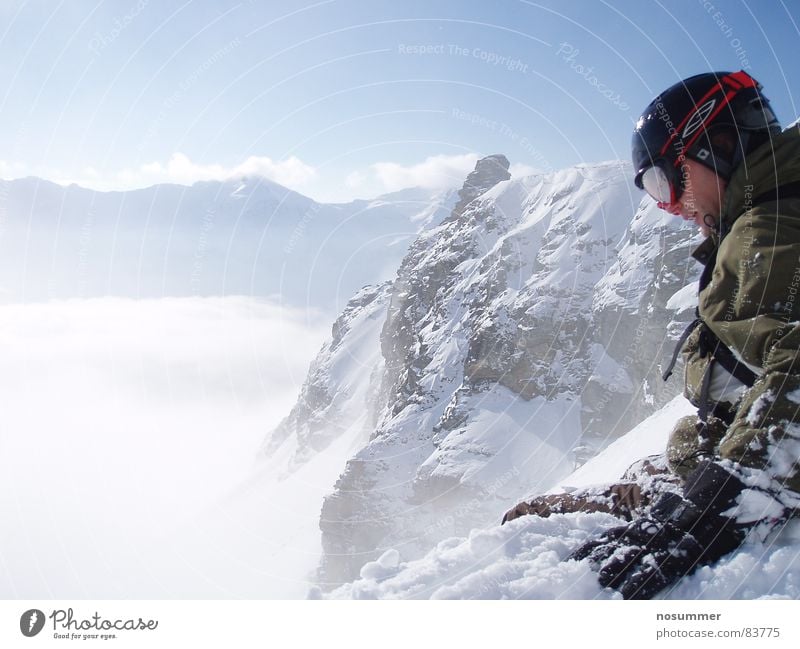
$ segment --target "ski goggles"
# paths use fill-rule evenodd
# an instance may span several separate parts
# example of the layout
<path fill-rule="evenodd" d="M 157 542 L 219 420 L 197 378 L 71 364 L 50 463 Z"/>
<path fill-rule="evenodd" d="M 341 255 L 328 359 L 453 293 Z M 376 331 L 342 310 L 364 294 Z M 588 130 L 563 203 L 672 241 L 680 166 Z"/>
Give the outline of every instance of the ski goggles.
<path fill-rule="evenodd" d="M 636 179 L 636 185 L 647 192 L 661 207 L 676 203 L 682 194 L 683 186 L 679 173 L 672 166 L 667 166 L 662 162 L 657 162 L 644 170 Z"/>

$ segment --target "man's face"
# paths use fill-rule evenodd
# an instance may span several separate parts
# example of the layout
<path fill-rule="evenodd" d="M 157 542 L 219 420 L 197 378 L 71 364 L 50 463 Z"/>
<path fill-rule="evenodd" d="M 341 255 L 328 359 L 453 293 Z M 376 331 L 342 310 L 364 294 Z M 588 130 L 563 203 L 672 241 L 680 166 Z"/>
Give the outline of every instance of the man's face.
<path fill-rule="evenodd" d="M 703 236 L 708 236 L 712 228 L 717 225 L 721 212 L 721 206 L 726 187 L 726 183 L 709 168 L 693 160 L 687 159 L 682 168 L 684 179 L 684 190 L 677 202 L 664 206 L 664 209 L 673 214 L 681 216 L 685 220 L 694 222 L 700 229 Z"/>

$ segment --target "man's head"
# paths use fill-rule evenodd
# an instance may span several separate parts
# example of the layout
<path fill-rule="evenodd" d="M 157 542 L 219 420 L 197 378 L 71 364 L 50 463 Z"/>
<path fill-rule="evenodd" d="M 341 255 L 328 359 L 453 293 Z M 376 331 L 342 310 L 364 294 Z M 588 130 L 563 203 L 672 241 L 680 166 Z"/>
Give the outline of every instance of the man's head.
<path fill-rule="evenodd" d="M 670 87 L 650 103 L 637 122 L 632 139 L 632 153 L 636 185 L 645 190 L 659 203 L 659 207 L 697 223 L 706 234 L 717 224 L 721 212 L 723 195 L 733 172 L 748 152 L 781 130 L 767 100 L 761 93 L 761 86 L 743 70 L 737 73 L 717 72 L 693 76 Z"/>

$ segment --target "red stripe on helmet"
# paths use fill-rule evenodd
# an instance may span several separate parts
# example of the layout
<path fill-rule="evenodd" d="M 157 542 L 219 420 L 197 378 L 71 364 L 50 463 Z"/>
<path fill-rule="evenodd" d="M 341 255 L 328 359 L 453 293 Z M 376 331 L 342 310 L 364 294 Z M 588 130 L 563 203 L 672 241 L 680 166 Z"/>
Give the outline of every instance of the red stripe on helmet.
<path fill-rule="evenodd" d="M 663 157 L 669 147 L 682 131 L 690 118 L 697 111 L 698 107 L 703 105 L 713 94 L 723 90 L 722 86 L 723 82 L 734 89 L 728 93 L 713 114 L 706 118 L 705 122 L 712 120 L 719 112 L 723 107 L 729 104 L 731 99 L 741 90 L 745 88 L 758 88 L 758 82 L 744 71 L 739 71 L 725 76 L 702 97 L 699 101 L 695 102 L 694 110 L 687 114 L 670 137 L 662 148 L 659 155 Z M 706 129 L 702 128 L 688 143 L 684 143 L 683 151 L 689 148 L 690 145 L 694 143 L 701 132 Z M 678 166 L 676 160 L 675 166 Z"/>
<path fill-rule="evenodd" d="M 729 75 L 722 79 L 726 83 L 733 88 L 738 90 L 744 87 L 736 80 L 730 75 Z"/>
<path fill-rule="evenodd" d="M 725 79 L 729 81 L 735 81 L 741 84 L 743 88 L 757 88 L 759 83 L 748 74 L 742 70 L 731 74 L 726 76 Z"/>
<path fill-rule="evenodd" d="M 669 147 L 682 131 L 690 118 L 697 110 L 697 108 L 707 101 L 712 95 L 722 90 L 721 80 L 707 92 L 700 100 L 695 102 L 694 109 L 686 115 L 662 148 L 659 155 L 663 157 Z M 683 150 L 687 147 L 684 145 Z"/>

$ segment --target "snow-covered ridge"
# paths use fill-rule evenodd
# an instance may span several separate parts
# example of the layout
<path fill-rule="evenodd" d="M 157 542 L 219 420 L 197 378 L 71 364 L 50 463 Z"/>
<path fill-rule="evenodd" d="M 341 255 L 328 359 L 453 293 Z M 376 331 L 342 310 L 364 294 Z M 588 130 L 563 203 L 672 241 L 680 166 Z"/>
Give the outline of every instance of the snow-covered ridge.
<path fill-rule="evenodd" d="M 356 437 L 361 430 L 362 443 L 367 439 L 375 423 L 375 390 L 383 369 L 383 359 L 380 354 L 379 334 L 385 317 L 392 284 L 387 282 L 381 285 L 367 286 L 356 293 L 333 325 L 331 339 L 324 344 L 311 366 L 297 402 L 290 413 L 271 434 L 266 441 L 263 453 L 270 456 L 291 436 L 297 448 L 290 465 L 302 463 L 316 453 L 326 449 L 332 441 L 347 434 L 349 429 Z"/>
<path fill-rule="evenodd" d="M 661 365 L 673 348 L 664 331 L 677 332 L 689 317 L 684 299 L 667 305 L 671 297 L 696 277 L 696 269 L 688 260 L 695 233 L 664 217 L 650 201 L 632 193 L 628 164 L 614 162 L 582 166 L 511 181 L 504 172 L 505 157 L 493 156 L 471 175 L 459 196 L 466 199 L 441 224 L 422 231 L 403 260 L 391 286 L 380 337 L 381 367 L 359 375 L 372 389 L 358 391 L 368 399 L 361 407 L 376 417 L 370 436 L 347 464 L 332 494 L 325 500 L 321 520 L 324 555 L 319 578 L 326 587 L 355 579 L 363 565 L 392 547 L 404 561 L 420 556 L 442 540 L 494 522 L 519 498 L 557 486 L 579 464 L 669 401 L 680 388 L 677 381 L 665 386 L 659 377 Z M 305 424 L 297 421 L 271 438 L 302 438 Z M 350 336 L 360 316 L 351 309 Z M 326 364 L 324 349 L 314 367 Z M 320 412 L 308 413 L 311 420 L 320 421 Z M 334 393 L 339 389 L 330 383 L 325 390 Z"/>
<path fill-rule="evenodd" d="M 322 204 L 262 178 L 199 182 L 192 186 L 162 185 L 125 192 L 96 192 L 73 185 L 64 187 L 36 178 L 0 182 L 0 300 L 10 302 L 114 296 L 139 298 L 226 295 L 279 296 L 285 304 L 311 307 L 335 313 L 341 310 L 352 294 L 364 284 L 390 278 L 417 232 L 445 217 L 456 200 L 455 191 L 435 193 L 430 190 L 409 189 L 369 201 L 359 200 L 344 204 Z"/>

